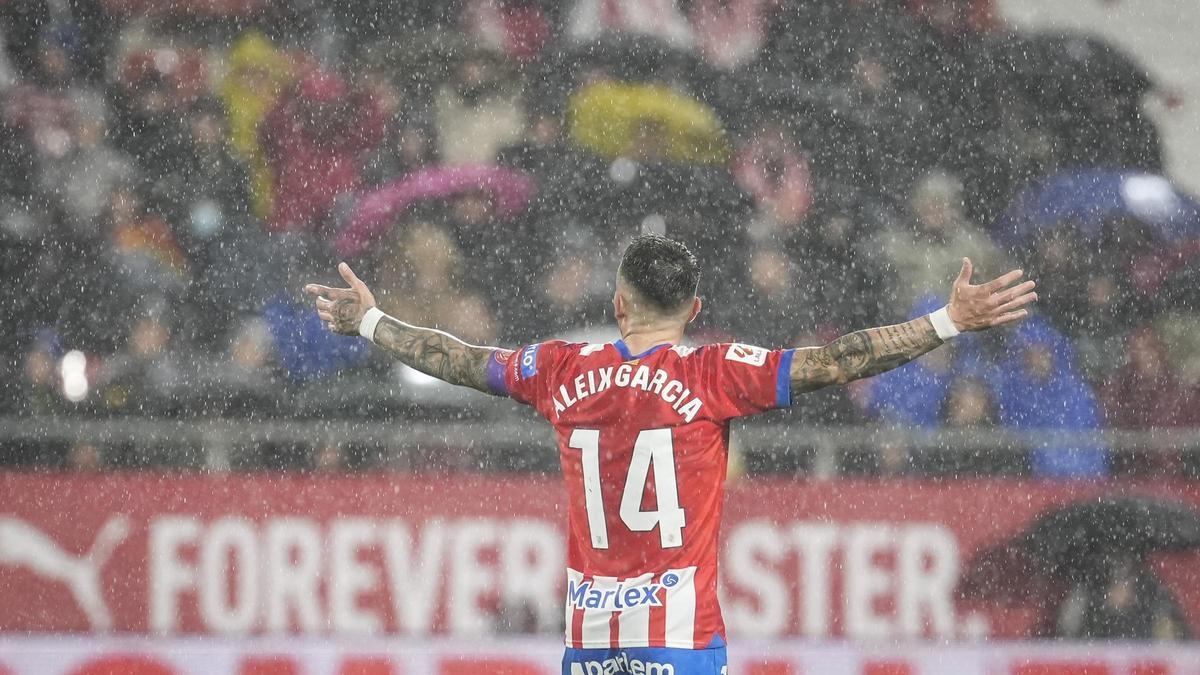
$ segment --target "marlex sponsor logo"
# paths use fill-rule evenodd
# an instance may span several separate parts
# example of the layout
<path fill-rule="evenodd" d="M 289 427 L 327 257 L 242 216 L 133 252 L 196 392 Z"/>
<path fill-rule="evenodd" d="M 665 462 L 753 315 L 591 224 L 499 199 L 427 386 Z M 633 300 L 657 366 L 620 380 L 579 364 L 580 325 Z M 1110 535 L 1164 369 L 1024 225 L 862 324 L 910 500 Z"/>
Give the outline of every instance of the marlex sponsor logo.
<path fill-rule="evenodd" d="M 672 587 L 679 582 L 679 577 L 674 573 L 667 573 L 656 583 L 630 583 L 626 581 L 617 582 L 615 586 L 599 585 L 592 581 L 577 582 L 573 579 L 568 580 L 568 603 L 579 609 L 585 609 L 607 611 L 618 611 L 645 606 L 662 607 L 663 603 L 660 594 L 664 588 Z"/>

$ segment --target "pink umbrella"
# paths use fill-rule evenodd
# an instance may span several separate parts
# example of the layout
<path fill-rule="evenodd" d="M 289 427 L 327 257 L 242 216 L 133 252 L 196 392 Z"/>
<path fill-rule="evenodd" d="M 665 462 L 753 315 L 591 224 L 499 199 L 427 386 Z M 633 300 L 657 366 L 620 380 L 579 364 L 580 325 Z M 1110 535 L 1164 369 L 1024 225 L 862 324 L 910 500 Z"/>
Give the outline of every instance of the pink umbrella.
<path fill-rule="evenodd" d="M 358 200 L 346 224 L 335 238 L 334 247 L 343 256 L 351 257 L 362 252 L 369 243 L 383 236 L 395 224 L 397 217 L 415 203 L 426 200 L 445 199 L 473 191 L 484 191 L 491 197 L 495 214 L 502 219 L 512 218 L 527 206 L 536 192 L 534 181 L 523 172 L 493 165 L 465 165 L 450 167 L 425 167 L 391 183 L 363 195 Z"/>

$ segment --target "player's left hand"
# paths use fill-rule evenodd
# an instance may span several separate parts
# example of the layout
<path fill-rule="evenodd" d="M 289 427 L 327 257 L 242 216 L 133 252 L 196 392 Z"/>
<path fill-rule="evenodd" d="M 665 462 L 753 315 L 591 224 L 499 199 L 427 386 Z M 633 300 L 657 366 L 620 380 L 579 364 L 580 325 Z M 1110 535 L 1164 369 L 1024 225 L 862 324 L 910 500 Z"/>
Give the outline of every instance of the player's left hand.
<path fill-rule="evenodd" d="M 949 317 L 960 331 L 977 331 L 1018 321 L 1029 315 L 1024 307 L 1037 300 L 1037 294 L 1033 292 L 1036 282 L 1029 280 L 1015 285 L 1023 276 L 1023 270 L 1013 270 L 991 281 L 978 285 L 970 284 L 973 267 L 969 258 L 964 258 L 962 270 L 954 283 L 948 308 Z"/>
<path fill-rule="evenodd" d="M 325 322 L 330 330 L 343 335 L 357 335 L 360 322 L 367 310 L 376 305 L 373 295 L 364 282 L 357 277 L 345 262 L 338 264 L 338 270 L 345 282 L 349 284 L 350 288 L 333 288 L 315 284 L 306 285 L 304 290 L 315 297 L 315 305 L 320 319 Z"/>

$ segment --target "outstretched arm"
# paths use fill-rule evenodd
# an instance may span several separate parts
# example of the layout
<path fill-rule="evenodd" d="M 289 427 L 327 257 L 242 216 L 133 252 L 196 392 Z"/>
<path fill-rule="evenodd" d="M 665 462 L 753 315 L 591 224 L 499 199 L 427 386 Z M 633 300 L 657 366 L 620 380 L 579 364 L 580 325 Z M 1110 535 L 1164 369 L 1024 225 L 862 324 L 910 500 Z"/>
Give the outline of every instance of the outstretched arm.
<path fill-rule="evenodd" d="M 433 329 L 414 326 L 385 315 L 380 321 L 374 333 L 374 343 L 387 351 L 403 363 L 417 370 L 451 384 L 466 386 L 486 393 L 493 394 L 487 383 L 487 367 L 493 352 L 498 350 L 492 347 L 470 345 L 447 333 Z"/>
<path fill-rule="evenodd" d="M 466 386 L 487 393 L 494 393 L 487 384 L 488 362 L 496 348 L 470 345 L 443 331 L 411 325 L 375 310 L 380 315 L 369 336 L 375 345 L 387 351 L 404 364 L 426 374 L 452 384 Z M 332 331 L 344 335 L 359 335 L 364 316 L 375 307 L 375 299 L 368 288 L 344 262 L 337 269 L 350 288 L 339 289 L 312 284 L 305 287 L 306 292 L 314 296 L 318 315 Z"/>
<path fill-rule="evenodd" d="M 943 344 L 929 315 L 899 324 L 863 330 L 845 335 L 824 346 L 796 350 L 790 373 L 792 392 L 798 393 L 868 377 L 899 367 Z M 964 259 L 963 267 L 954 284 L 946 314 L 957 331 L 975 331 L 1012 323 L 1025 317 L 1028 313 L 1024 307 L 1037 299 L 1034 281 L 1029 281 L 1013 286 L 1023 275 L 1022 270 L 1015 270 L 987 283 L 976 285 L 969 283 L 973 267 L 968 259 Z"/>

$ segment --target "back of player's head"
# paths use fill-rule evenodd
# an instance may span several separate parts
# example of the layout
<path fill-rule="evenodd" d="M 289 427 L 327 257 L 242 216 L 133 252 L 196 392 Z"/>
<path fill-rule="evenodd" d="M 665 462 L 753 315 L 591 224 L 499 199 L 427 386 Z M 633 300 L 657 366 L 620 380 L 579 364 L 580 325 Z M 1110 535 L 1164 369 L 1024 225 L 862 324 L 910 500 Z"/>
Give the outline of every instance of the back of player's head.
<path fill-rule="evenodd" d="M 618 270 L 619 277 L 653 308 L 666 313 L 673 313 L 691 305 L 697 291 L 700 274 L 697 258 L 681 243 L 656 234 L 639 235 L 626 249 Z"/>

